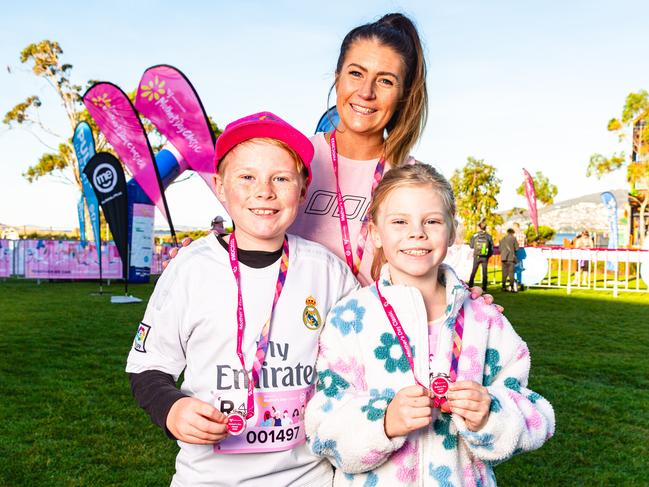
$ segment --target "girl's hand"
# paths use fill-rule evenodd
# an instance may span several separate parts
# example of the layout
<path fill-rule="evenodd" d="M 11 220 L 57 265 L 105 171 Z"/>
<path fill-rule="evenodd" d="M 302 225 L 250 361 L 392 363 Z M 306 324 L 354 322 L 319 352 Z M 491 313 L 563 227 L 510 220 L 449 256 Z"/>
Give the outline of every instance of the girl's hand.
<path fill-rule="evenodd" d="M 189 443 L 196 444 L 214 444 L 224 439 L 227 435 L 227 417 L 221 412 L 209 404 L 200 400 L 190 397 L 184 397 L 175 402 L 172 406 L 168 414 L 166 422 L 166 426 L 176 439 Z"/>
<path fill-rule="evenodd" d="M 170 259 L 162 262 L 163 271 L 167 267 L 171 259 L 175 258 L 178 253 L 179 249 L 178 247 L 174 247 L 169 251 L 169 255 Z M 182 247 L 186 247 L 191 244 L 191 242 L 194 240 L 190 237 L 185 237 L 181 242 Z"/>
<path fill-rule="evenodd" d="M 413 385 L 400 390 L 390 403 L 385 414 L 384 427 L 387 437 L 392 438 L 396 436 L 404 436 L 415 430 L 425 427 L 431 424 L 432 420 L 432 401 L 426 389 L 418 385 Z"/>
<path fill-rule="evenodd" d="M 496 307 L 500 313 L 504 313 L 504 308 L 499 305 L 494 303 L 494 299 L 492 295 L 488 294 L 484 294 L 483 289 L 477 286 L 470 288 L 470 295 L 471 299 L 476 299 L 482 296 L 486 304 L 494 304 Z"/>
<path fill-rule="evenodd" d="M 485 387 L 473 381 L 459 381 L 451 384 L 447 396 L 447 402 L 444 406 L 451 412 L 456 413 L 464 419 L 467 427 L 470 431 L 478 431 L 485 425 L 488 419 L 491 401 L 491 397 Z"/>

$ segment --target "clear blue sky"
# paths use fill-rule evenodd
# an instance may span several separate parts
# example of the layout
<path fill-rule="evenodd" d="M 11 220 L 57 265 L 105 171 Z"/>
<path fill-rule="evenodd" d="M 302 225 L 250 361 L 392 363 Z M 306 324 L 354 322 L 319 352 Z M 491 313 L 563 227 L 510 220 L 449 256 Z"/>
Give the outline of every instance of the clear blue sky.
<path fill-rule="evenodd" d="M 30 43 L 46 39 L 57 40 L 64 50 L 63 61 L 74 65 L 72 80 L 80 85 L 91 79 L 112 81 L 126 90 L 134 89 L 144 69 L 163 62 L 178 67 L 192 80 L 209 114 L 222 126 L 238 116 L 265 109 L 281 115 L 309 134 L 324 110 L 340 42 L 349 29 L 391 11 L 402 11 L 415 20 L 425 43 L 430 101 L 428 126 L 414 156 L 439 167 L 448 178 L 470 155 L 496 166 L 503 181 L 499 209 L 525 205 L 524 199 L 514 194 L 525 166 L 531 173 L 540 170 L 559 188 L 558 201 L 593 192 L 625 187 L 624 171 L 601 180 L 584 177 L 590 154 L 624 149 L 606 129 L 607 120 L 619 115 L 627 93 L 649 88 L 649 64 L 647 60 L 649 4 L 646 0 L 532 1 L 457 1 L 271 2 L 169 2 L 115 0 L 111 2 L 13 2 L 4 6 L 0 23 L 0 116 L 32 93 L 43 98 L 42 121 L 68 137 L 72 132 L 48 85 L 19 63 L 19 52 Z M 46 178 L 30 184 L 20 175 L 46 150 L 29 132 L 0 127 L 0 223 L 75 228 L 77 188 Z M 221 207 L 199 177 L 170 187 L 167 194 L 174 224 L 206 227 Z M 155 225 L 165 226 L 159 213 Z"/>

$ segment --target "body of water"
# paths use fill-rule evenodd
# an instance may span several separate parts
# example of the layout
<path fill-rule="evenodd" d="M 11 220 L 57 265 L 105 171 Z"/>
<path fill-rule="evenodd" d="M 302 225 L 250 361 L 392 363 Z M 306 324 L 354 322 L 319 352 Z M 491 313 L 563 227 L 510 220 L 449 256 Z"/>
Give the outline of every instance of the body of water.
<path fill-rule="evenodd" d="M 564 244 L 564 239 L 573 240 L 577 236 L 577 232 L 558 232 L 553 238 L 553 239 L 547 242 L 546 245 L 555 246 L 560 246 Z"/>

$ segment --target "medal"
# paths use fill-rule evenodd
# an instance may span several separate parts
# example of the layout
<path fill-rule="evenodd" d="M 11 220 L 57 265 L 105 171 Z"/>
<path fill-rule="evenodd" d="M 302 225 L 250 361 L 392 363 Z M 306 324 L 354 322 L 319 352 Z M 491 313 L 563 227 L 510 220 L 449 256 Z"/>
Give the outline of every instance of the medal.
<path fill-rule="evenodd" d="M 464 309 L 460 308 L 454 327 L 453 348 L 449 374 L 442 373 L 434 374 L 429 374 L 430 390 L 434 396 L 434 406 L 439 407 L 447 401 L 446 395 L 450 387 L 450 384 L 457 379 L 457 370 L 462 347 L 462 341 L 464 322 Z M 414 361 L 408 339 L 396 314 L 395 310 L 383 296 L 379 288 L 378 279 L 375 283 L 377 294 L 383 306 L 384 311 L 399 341 L 403 351 L 414 374 Z M 419 381 L 415 375 L 415 382 L 419 385 L 425 388 Z"/>
<path fill-rule="evenodd" d="M 244 432 L 246 425 L 246 415 L 238 411 L 232 411 L 227 416 L 227 429 L 229 434 L 232 435 L 237 436 Z"/>
<path fill-rule="evenodd" d="M 450 386 L 451 381 L 449 375 L 442 373 L 437 374 L 430 374 L 430 389 L 434 396 L 439 399 L 445 398 Z"/>
<path fill-rule="evenodd" d="M 341 230 L 343 246 L 346 261 L 355 276 L 359 273 L 362 258 L 364 253 L 369 224 L 367 211 L 363 218 L 357 242 L 356 257 L 352 253 L 351 239 L 347 221 L 347 216 L 343 197 L 340 188 L 338 173 L 338 159 L 335 130 L 331 133 L 330 142 L 331 155 L 336 183 L 336 190 L 338 214 Z M 382 156 L 376 166 L 371 191 L 370 198 L 383 176 L 385 161 Z"/>
<path fill-rule="evenodd" d="M 449 374 L 440 373 L 436 374 L 431 374 L 431 390 L 435 396 L 434 403 L 434 407 L 440 407 L 448 401 L 446 396 L 451 384 L 457 380 L 457 373 L 462 347 L 462 342 L 464 323 L 464 310 L 462 307 L 457 316 L 453 332 L 454 333 L 453 340 L 452 353 Z"/>

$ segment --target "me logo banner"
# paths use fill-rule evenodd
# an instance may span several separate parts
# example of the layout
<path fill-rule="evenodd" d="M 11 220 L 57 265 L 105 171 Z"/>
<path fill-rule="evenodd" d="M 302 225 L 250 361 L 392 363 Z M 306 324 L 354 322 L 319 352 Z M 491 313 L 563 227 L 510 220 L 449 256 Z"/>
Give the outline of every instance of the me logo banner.
<path fill-rule="evenodd" d="M 92 178 L 93 178 L 93 187 L 99 192 L 104 193 L 110 193 L 115 187 L 117 183 L 117 174 L 115 168 L 108 164 L 104 163 L 97 166 L 94 171 Z"/>
<path fill-rule="evenodd" d="M 122 261 L 122 274 L 126 279 L 128 267 L 128 218 L 127 187 L 123 169 L 116 157 L 109 153 L 99 152 L 94 155 L 85 166 L 84 171 L 95 191 Z"/>

